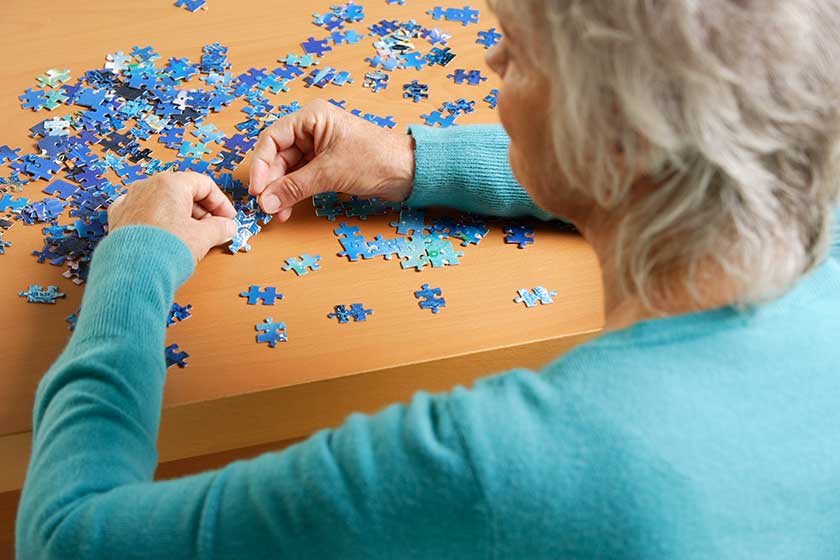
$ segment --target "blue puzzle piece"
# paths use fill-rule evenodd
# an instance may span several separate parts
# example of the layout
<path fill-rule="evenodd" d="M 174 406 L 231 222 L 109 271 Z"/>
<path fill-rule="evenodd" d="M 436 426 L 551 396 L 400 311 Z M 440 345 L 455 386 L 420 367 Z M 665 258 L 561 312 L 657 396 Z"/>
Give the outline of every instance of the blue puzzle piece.
<path fill-rule="evenodd" d="M 479 31 L 477 34 L 478 37 L 475 43 L 483 45 L 486 50 L 497 44 L 502 37 L 502 34 L 498 33 L 495 27 L 485 31 Z"/>
<path fill-rule="evenodd" d="M 402 85 L 404 90 L 403 97 L 406 98 L 411 98 L 415 104 L 416 103 L 424 99 L 428 99 L 429 95 L 428 91 L 429 87 L 428 85 L 419 83 L 418 80 L 414 80 L 410 83 Z"/>
<path fill-rule="evenodd" d="M 456 69 L 454 73 L 446 76 L 452 79 L 457 84 L 467 83 L 473 85 L 478 85 L 482 82 L 487 80 L 487 78 L 481 75 L 480 70 L 473 70 L 467 71 L 463 69 Z"/>
<path fill-rule="evenodd" d="M 402 62 L 404 68 L 413 68 L 418 71 L 423 69 L 427 62 L 425 56 L 420 53 L 421 52 L 414 52 L 406 53 L 401 56 Z"/>
<path fill-rule="evenodd" d="M 336 192 L 324 192 L 313 195 L 312 200 L 316 216 L 324 216 L 330 221 L 335 221 L 336 216 L 344 214 L 344 208 Z"/>
<path fill-rule="evenodd" d="M 543 287 L 539 286 L 532 290 L 524 289 L 520 289 L 517 291 L 519 296 L 513 300 L 517 303 L 525 303 L 526 307 L 536 307 L 538 304 L 547 305 L 554 303 L 552 298 L 557 296 L 557 291 L 550 291 Z"/>
<path fill-rule="evenodd" d="M 390 227 L 397 227 L 397 233 L 401 235 L 421 235 L 431 228 L 424 221 L 425 213 L 421 210 L 411 209 L 402 209 L 400 213 L 399 221 L 390 223 Z"/>
<path fill-rule="evenodd" d="M 19 292 L 19 296 L 26 297 L 28 303 L 36 303 L 55 304 L 57 298 L 64 298 L 66 294 L 59 292 L 58 287 L 50 285 L 45 289 L 39 285 L 30 285 L 27 291 L 23 291 Z"/>
<path fill-rule="evenodd" d="M 452 243 L 438 235 L 431 235 L 426 237 L 426 250 L 429 264 L 434 267 L 454 266 L 460 264 L 459 259 L 464 253 L 460 251 L 455 251 Z"/>
<path fill-rule="evenodd" d="M 407 239 L 403 244 L 398 255 L 402 260 L 400 264 L 403 269 L 414 268 L 418 271 L 422 271 L 424 267 L 429 265 L 429 257 L 426 251 L 427 242 L 423 235 L 417 235 Z"/>
<path fill-rule="evenodd" d="M 339 240 L 344 250 L 344 251 L 337 253 L 338 256 L 347 257 L 351 261 L 357 261 L 361 258 L 369 259 L 371 255 L 369 246 L 364 237 L 352 237 Z"/>
<path fill-rule="evenodd" d="M 339 323 L 347 323 L 352 318 L 355 322 L 366 321 L 367 316 L 373 314 L 373 310 L 364 308 L 363 304 L 359 303 L 355 303 L 350 306 L 349 310 L 345 305 L 338 305 L 334 306 L 334 312 L 328 314 L 327 318 L 336 318 Z"/>
<path fill-rule="evenodd" d="M 350 110 L 353 115 L 373 123 L 382 128 L 395 128 L 397 123 L 394 121 L 392 116 L 382 117 L 369 113 L 362 114 L 359 109 Z"/>
<path fill-rule="evenodd" d="M 206 0 L 178 0 L 175 2 L 175 6 L 182 7 L 191 12 L 195 12 L 202 8 L 206 6 Z"/>
<path fill-rule="evenodd" d="M 4 146 L 0 146 L 0 164 L 6 163 L 10 161 L 17 161 L 20 157 L 19 153 L 22 149 L 18 148 L 13 149 L 6 145 L 2 145 Z"/>
<path fill-rule="evenodd" d="M 286 265 L 282 267 L 282 270 L 287 271 L 292 270 L 299 276 L 308 274 L 310 268 L 313 271 L 318 270 L 320 267 L 319 262 L 321 258 L 320 255 L 312 256 L 306 253 L 304 253 L 298 258 L 285 259 Z"/>
<path fill-rule="evenodd" d="M 189 356 L 189 354 L 180 350 L 178 344 L 171 344 L 165 348 L 165 357 L 166 367 L 169 368 L 176 364 L 180 368 L 185 368 L 187 364 L 186 360 Z"/>
<path fill-rule="evenodd" d="M 313 54 L 322 58 L 325 53 L 333 50 L 329 43 L 328 39 L 317 40 L 313 37 L 311 37 L 306 41 L 300 44 L 306 54 Z"/>
<path fill-rule="evenodd" d="M 274 322 L 273 317 L 267 317 L 263 323 L 255 325 L 255 329 L 260 332 L 255 336 L 258 343 L 268 343 L 271 348 L 275 348 L 278 342 L 287 342 L 288 338 L 286 332 L 286 326 L 284 322 Z"/>
<path fill-rule="evenodd" d="M 417 299 L 422 299 L 418 303 L 422 309 L 431 309 L 432 312 L 436 314 L 439 312 L 440 308 L 446 306 L 445 298 L 435 296 L 441 296 L 442 292 L 441 288 L 430 288 L 428 284 L 422 284 L 421 290 L 413 292 Z"/>
<path fill-rule="evenodd" d="M 405 238 L 384 239 L 382 235 L 377 235 L 373 241 L 367 243 L 368 253 L 364 258 L 372 258 L 378 256 L 382 256 L 387 260 L 391 260 L 395 254 L 399 254 L 404 250 Z"/>
<path fill-rule="evenodd" d="M 437 125 L 441 128 L 447 128 L 455 124 L 456 116 L 454 115 L 450 115 L 446 117 L 439 111 L 433 111 L 429 114 L 425 114 L 421 115 L 427 126 L 433 126 Z"/>
<path fill-rule="evenodd" d="M 174 302 L 171 307 L 170 311 L 167 318 L 167 327 L 171 327 L 177 322 L 185 320 L 191 316 L 191 311 L 192 305 L 181 306 L 179 303 Z"/>
<path fill-rule="evenodd" d="M 436 7 L 426 12 L 436 20 L 441 20 L 461 22 L 465 26 L 472 24 L 478 23 L 480 14 L 479 10 L 472 9 L 469 5 L 462 8 L 448 8 Z"/>
<path fill-rule="evenodd" d="M 240 293 L 240 297 L 248 297 L 248 305 L 255 305 L 261 301 L 263 305 L 274 305 L 276 299 L 283 299 L 285 295 L 278 293 L 276 287 L 267 286 L 262 291 L 258 285 L 250 285 L 248 291 Z"/>
<path fill-rule="evenodd" d="M 491 89 L 487 96 L 485 96 L 483 100 L 487 103 L 491 109 L 495 109 L 497 107 L 499 90 L 495 88 Z"/>
<path fill-rule="evenodd" d="M 28 88 L 23 95 L 19 96 L 19 98 L 22 102 L 22 109 L 31 109 L 35 111 L 42 109 L 47 101 L 45 93 L 40 90 L 35 90 Z"/>
<path fill-rule="evenodd" d="M 532 236 L 534 232 L 532 228 L 518 225 L 516 226 L 508 226 L 504 228 L 505 233 L 507 234 L 505 238 L 505 243 L 510 244 L 517 244 L 519 249 L 523 249 L 528 245 L 534 243 L 534 238 Z"/>
<path fill-rule="evenodd" d="M 0 212 L 7 212 L 18 213 L 29 203 L 29 199 L 21 197 L 17 198 L 12 197 L 10 194 L 4 194 L 0 199 Z"/>

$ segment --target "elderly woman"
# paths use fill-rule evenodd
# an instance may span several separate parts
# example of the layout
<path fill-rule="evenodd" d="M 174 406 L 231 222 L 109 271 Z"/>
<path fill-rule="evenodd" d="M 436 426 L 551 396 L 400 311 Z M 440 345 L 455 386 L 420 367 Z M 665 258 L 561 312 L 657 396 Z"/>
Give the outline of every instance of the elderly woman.
<path fill-rule="evenodd" d="M 174 293 L 210 247 L 231 237 L 231 205 L 209 178 L 168 173 L 139 184 L 110 210 L 112 233 L 96 251 L 81 319 L 70 344 L 39 386 L 34 418 L 34 449 L 18 523 L 20 558 L 833 558 L 840 556 L 840 376 L 840 344 L 840 268 L 828 253 L 838 184 L 838 78 L 840 8 L 835 1 L 633 0 L 496 0 L 507 38 L 488 58 L 503 80 L 498 109 L 508 137 L 496 127 L 464 127 L 444 131 L 412 126 L 409 136 L 383 131 L 319 101 L 265 130 L 251 159 L 251 187 L 265 210 L 288 220 L 293 204 L 323 189 L 500 215 L 563 216 L 576 224 L 601 260 L 606 307 L 606 332 L 540 371 L 510 371 L 443 395 L 421 394 L 372 416 L 353 415 L 339 429 L 323 431 L 295 447 L 178 481 L 152 482 L 164 368 L 164 320 Z"/>

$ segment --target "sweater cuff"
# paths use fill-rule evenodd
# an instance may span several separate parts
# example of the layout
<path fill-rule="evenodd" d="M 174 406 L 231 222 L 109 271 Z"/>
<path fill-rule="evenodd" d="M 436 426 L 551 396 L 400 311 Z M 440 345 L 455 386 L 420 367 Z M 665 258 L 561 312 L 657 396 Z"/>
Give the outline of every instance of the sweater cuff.
<path fill-rule="evenodd" d="M 476 182 L 477 176 L 505 177 L 513 182 L 506 154 L 509 138 L 498 125 L 475 125 L 467 127 L 435 128 L 419 125 L 411 125 L 408 132 L 415 138 L 415 176 L 413 190 L 406 204 L 411 207 L 452 206 L 454 199 L 465 194 L 464 187 Z M 498 157 L 497 153 L 500 149 L 504 151 L 506 157 Z"/>
<path fill-rule="evenodd" d="M 183 241 L 173 234 L 157 227 L 134 225 L 121 228 L 111 233 L 97 246 L 92 259 L 90 273 L 74 338 L 83 339 L 94 337 L 131 335 L 139 330 L 154 328 L 149 322 L 154 322 L 163 327 L 176 291 L 193 273 L 195 264 L 192 253 Z"/>
<path fill-rule="evenodd" d="M 409 133 L 415 138 L 415 178 L 412 192 L 406 203 L 410 207 L 444 206 L 471 212 L 508 217 L 533 216 L 543 220 L 551 220 L 556 218 L 539 208 L 512 175 L 508 159 L 509 138 L 502 127 L 497 125 L 479 125 L 461 126 L 441 129 L 418 125 L 409 126 Z"/>

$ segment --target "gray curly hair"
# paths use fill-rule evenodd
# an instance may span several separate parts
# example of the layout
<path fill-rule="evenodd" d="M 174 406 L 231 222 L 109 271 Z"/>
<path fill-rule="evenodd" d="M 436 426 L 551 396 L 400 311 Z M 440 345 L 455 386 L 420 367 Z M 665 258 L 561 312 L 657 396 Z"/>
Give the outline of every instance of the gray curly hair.
<path fill-rule="evenodd" d="M 838 193 L 839 86 L 840 36 L 840 4 L 835 0 L 489 0 L 494 9 L 531 33 L 528 48 L 534 67 L 552 80 L 553 146 L 564 180 L 607 210 L 621 208 L 616 220 L 614 252 L 611 265 L 623 296 L 636 296 L 649 310 L 663 309 L 679 288 L 700 302 L 706 287 L 726 276 L 734 283 L 735 304 L 743 306 L 778 297 L 823 259 L 828 249 Z M 657 185 L 642 196 L 632 196 L 641 172 Z"/>

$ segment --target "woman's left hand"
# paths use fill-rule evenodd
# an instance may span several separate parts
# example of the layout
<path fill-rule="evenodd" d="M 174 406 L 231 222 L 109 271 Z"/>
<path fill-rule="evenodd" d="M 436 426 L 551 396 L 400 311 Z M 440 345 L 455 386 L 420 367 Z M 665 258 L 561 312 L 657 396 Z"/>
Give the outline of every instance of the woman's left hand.
<path fill-rule="evenodd" d="M 128 193 L 113 202 L 108 211 L 109 228 L 111 232 L 128 225 L 146 225 L 161 228 L 179 237 L 189 247 L 197 264 L 212 247 L 230 241 L 236 233 L 236 226 L 233 220 L 235 209 L 228 198 L 208 176 L 192 172 L 164 172 L 132 184 Z"/>

